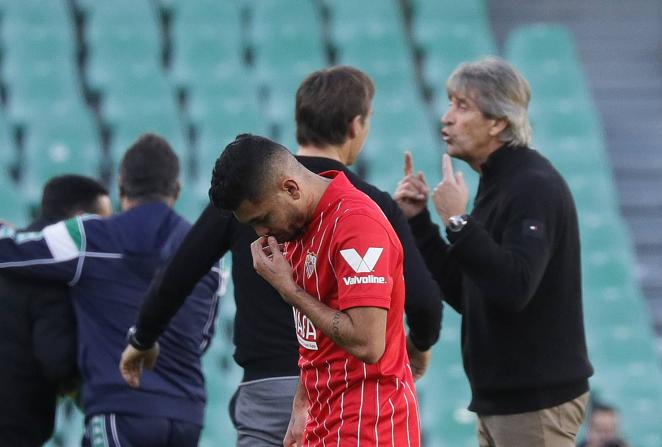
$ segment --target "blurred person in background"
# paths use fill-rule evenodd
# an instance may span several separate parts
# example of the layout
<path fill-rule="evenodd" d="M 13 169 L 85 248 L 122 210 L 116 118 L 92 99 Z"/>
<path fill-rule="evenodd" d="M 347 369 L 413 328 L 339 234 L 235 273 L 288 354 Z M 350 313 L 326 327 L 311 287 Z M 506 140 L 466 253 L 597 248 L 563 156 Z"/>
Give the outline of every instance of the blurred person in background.
<path fill-rule="evenodd" d="M 0 356 L 3 360 L 0 367 L 0 445 L 16 447 L 34 447 L 43 445 L 53 434 L 57 395 L 73 391 L 77 385 L 78 373 L 76 362 L 77 342 L 74 310 L 67 285 L 38 281 L 27 281 L 3 271 L 0 275 Z M 112 211 L 107 190 L 95 180 L 77 175 L 63 175 L 50 179 L 44 187 L 38 217 L 26 228 L 19 231 L 20 237 L 27 241 L 48 225 L 82 214 L 94 214 L 104 217 L 110 216 Z"/>
<path fill-rule="evenodd" d="M 249 246 L 257 237 L 251 226 L 239 224 L 232 214 L 208 206 L 199 218 L 166 269 L 153 283 L 140 314 L 134 336 L 123 357 L 122 365 L 128 382 L 137 385 L 142 362 L 154 357 L 156 341 L 191 289 L 205 271 L 228 251 L 232 252 L 232 272 L 237 310 L 234 327 L 235 360 L 244 370 L 242 382 L 232 400 L 230 414 L 238 435 L 237 446 L 281 446 L 290 420 L 293 398 L 299 378 L 297 338 L 293 329 L 292 307 L 283 302 L 277 292 L 255 272 Z M 352 67 L 337 66 L 313 72 L 302 82 L 296 94 L 295 115 L 297 127 L 298 161 L 311 171 L 318 173 L 331 170 L 342 171 L 352 184 L 365 193 L 378 204 L 391 223 L 401 241 L 404 251 L 404 275 L 407 286 L 405 308 L 409 329 L 407 345 L 414 377 L 418 378 L 425 372 L 430 358 L 430 348 L 439 337 L 442 311 L 440 292 L 416 247 L 406 219 L 390 195 L 365 182 L 346 167 L 356 162 L 369 131 L 374 84 L 366 74 Z"/>
<path fill-rule="evenodd" d="M 583 442 L 579 444 L 579 447 L 626 447 L 629 445 L 620 437 L 619 420 L 618 413 L 614 407 L 601 403 L 592 403 L 586 431 L 586 438 Z"/>
<path fill-rule="evenodd" d="M 531 133 L 527 112 L 530 95 L 529 84 L 516 69 L 500 59 L 488 58 L 460 65 L 445 83 L 450 103 L 448 112 L 442 117 L 442 134 L 449 152 L 443 156 L 443 179 L 431 193 L 435 210 L 445 225 L 448 242 L 443 240 L 426 207 L 430 192 L 422 173 L 414 173 L 411 155 L 405 154 L 405 177 L 398 185 L 395 197 L 410 221 L 415 238 L 429 268 L 441 287 L 446 302 L 462 315 L 462 349 L 464 366 L 472 391 L 470 410 L 478 413 L 478 434 L 480 446 L 504 447 L 517 446 L 575 447 L 575 438 L 584 417 L 592 368 L 587 355 L 583 320 L 578 222 L 573 198 L 565 181 L 552 165 L 538 152 L 530 149 Z M 468 190 L 461 172 L 453 172 L 450 156 L 462 160 L 481 175 L 472 213 L 467 215 Z"/>
<path fill-rule="evenodd" d="M 206 396 L 200 360 L 213 334 L 220 278 L 217 268 L 204 274 L 181 310 L 161 338 L 162 353 L 159 365 L 147 373 L 140 391 L 127 386 L 117 368 L 128 330 L 137 317 L 142 300 L 150 282 L 188 232 L 190 225 L 171 209 L 179 194 L 179 161 L 169 144 L 159 136 L 147 134 L 139 138 L 125 153 L 119 169 L 119 189 L 122 213 L 109 218 L 94 216 L 79 217 L 48 226 L 28 239 L 5 228 L 0 239 L 0 267 L 29 277 L 61 282 L 70 286 L 78 324 L 78 364 L 83 382 L 82 401 L 87 428 L 81 445 L 88 447 L 97 445 L 135 447 L 157 446 L 192 447 L 197 445 L 203 423 Z"/>

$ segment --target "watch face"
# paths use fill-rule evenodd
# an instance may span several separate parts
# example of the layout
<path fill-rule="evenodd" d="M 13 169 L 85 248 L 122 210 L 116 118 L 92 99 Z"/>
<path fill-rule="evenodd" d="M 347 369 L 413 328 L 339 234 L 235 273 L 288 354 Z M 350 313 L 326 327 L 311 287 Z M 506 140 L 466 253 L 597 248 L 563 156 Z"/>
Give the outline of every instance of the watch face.
<path fill-rule="evenodd" d="M 448 226 L 451 231 L 456 232 L 461 230 L 467 222 L 466 218 L 463 216 L 451 216 L 449 219 L 449 224 Z"/>

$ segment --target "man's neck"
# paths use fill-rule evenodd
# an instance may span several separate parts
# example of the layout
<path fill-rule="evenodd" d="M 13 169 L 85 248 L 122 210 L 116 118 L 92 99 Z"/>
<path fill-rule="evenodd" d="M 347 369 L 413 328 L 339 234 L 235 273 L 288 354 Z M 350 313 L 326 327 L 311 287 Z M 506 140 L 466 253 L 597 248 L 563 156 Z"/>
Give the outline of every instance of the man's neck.
<path fill-rule="evenodd" d="M 327 146 L 323 148 L 318 147 L 310 145 L 300 146 L 298 148 L 297 155 L 302 156 L 318 157 L 331 159 L 339 162 L 346 165 L 344 158 L 344 148 L 341 146 Z"/>
<path fill-rule="evenodd" d="M 478 155 L 470 160 L 467 160 L 467 162 L 471 167 L 475 171 L 482 177 L 482 167 L 486 162 L 491 155 L 505 144 L 498 140 L 491 140 L 486 147 L 482 150 L 478 151 Z"/>
<path fill-rule="evenodd" d="M 154 202 L 159 200 L 152 200 L 148 201 L 133 199 L 125 197 L 120 197 L 120 206 L 122 211 L 124 212 L 128 211 L 133 208 L 149 203 Z M 175 202 L 175 198 L 166 198 L 159 201 L 172 208 Z"/>
<path fill-rule="evenodd" d="M 311 192 L 308 197 L 307 203 L 308 213 L 308 220 L 312 219 L 320 201 L 327 189 L 331 182 L 331 179 L 315 174 L 311 172 L 309 179 L 307 179 L 312 187 Z"/>

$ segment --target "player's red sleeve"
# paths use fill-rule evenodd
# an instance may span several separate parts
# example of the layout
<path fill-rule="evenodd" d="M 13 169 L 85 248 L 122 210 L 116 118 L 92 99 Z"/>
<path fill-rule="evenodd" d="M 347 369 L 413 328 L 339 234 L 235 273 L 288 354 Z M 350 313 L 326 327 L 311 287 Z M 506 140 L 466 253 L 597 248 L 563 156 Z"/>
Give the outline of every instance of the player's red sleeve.
<path fill-rule="evenodd" d="M 391 294 L 393 286 L 393 277 L 400 254 L 395 246 L 382 222 L 369 216 L 361 214 L 356 214 L 343 217 L 338 223 L 334 236 L 332 261 L 337 283 L 339 306 L 340 310 L 344 310 L 354 307 L 376 307 L 390 309 Z"/>

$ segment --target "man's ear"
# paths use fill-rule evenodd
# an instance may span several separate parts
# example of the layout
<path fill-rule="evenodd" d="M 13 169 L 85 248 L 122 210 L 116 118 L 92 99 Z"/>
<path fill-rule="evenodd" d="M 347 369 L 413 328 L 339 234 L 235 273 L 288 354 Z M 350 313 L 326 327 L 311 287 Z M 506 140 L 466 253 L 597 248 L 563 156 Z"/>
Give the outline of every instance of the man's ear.
<path fill-rule="evenodd" d="M 357 115 L 349 122 L 347 130 L 347 137 L 348 139 L 352 139 L 356 137 L 359 131 L 362 124 L 363 118 L 361 115 Z"/>
<path fill-rule="evenodd" d="M 508 123 L 507 119 L 501 118 L 499 119 L 495 119 L 494 122 L 489 131 L 489 135 L 493 137 L 496 137 L 503 131 L 508 127 Z"/>
<path fill-rule="evenodd" d="M 176 182 L 176 189 L 174 195 L 174 200 L 176 201 L 179 197 L 181 193 L 181 183 L 179 179 Z"/>
<path fill-rule="evenodd" d="M 283 190 L 287 192 L 294 200 L 298 200 L 301 196 L 301 191 L 298 183 L 295 179 L 291 178 L 286 178 L 282 184 Z"/>

